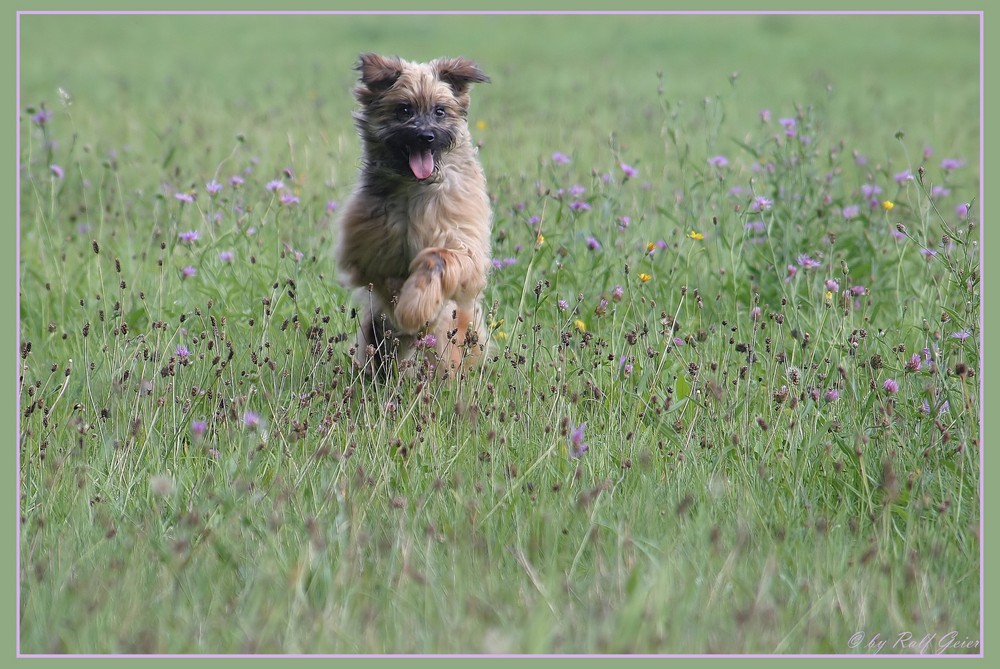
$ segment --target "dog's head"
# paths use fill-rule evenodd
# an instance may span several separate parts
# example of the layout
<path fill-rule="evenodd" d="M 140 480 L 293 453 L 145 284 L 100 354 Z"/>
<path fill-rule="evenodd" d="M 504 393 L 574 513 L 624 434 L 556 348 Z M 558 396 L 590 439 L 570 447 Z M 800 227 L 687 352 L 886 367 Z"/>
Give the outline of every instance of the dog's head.
<path fill-rule="evenodd" d="M 472 84 L 490 81 L 476 64 L 466 58 L 442 58 L 426 63 L 412 63 L 395 56 L 388 57 L 370 53 L 361 54 L 357 68 L 360 74 L 354 93 L 362 108 L 356 117 L 361 134 L 370 149 L 399 172 L 421 180 L 429 178 L 434 172 L 438 159 L 466 136 L 466 121 L 469 105 L 469 89 Z"/>

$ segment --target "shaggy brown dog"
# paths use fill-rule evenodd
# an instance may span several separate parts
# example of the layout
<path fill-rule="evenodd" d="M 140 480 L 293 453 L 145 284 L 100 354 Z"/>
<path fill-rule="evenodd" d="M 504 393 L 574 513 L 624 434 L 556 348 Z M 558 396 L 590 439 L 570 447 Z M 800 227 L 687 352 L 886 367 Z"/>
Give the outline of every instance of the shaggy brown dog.
<path fill-rule="evenodd" d="M 490 264 L 491 211 L 483 173 L 467 127 L 470 85 L 489 80 L 476 64 L 464 58 L 441 58 L 428 63 L 412 63 L 399 58 L 363 53 L 356 68 L 361 72 L 354 94 L 361 107 L 354 115 L 363 146 L 363 165 L 357 187 L 344 208 L 340 223 L 337 258 L 343 281 L 354 288 L 364 310 L 354 360 L 369 373 L 386 374 L 417 347 L 426 348 L 439 373 L 456 374 L 460 366 L 481 358 L 486 339 L 481 301 Z"/>

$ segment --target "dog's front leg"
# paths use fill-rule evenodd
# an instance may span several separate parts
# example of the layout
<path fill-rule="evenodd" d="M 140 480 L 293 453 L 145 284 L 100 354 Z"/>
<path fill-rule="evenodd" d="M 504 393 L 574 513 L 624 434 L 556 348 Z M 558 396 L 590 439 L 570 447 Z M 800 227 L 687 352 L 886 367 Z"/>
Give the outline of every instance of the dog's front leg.
<path fill-rule="evenodd" d="M 460 304 L 471 304 L 485 285 L 485 268 L 474 260 L 470 254 L 443 248 L 427 248 L 415 257 L 410 266 L 410 275 L 401 289 L 395 311 L 395 322 L 407 332 L 417 332 L 436 319 L 446 301 L 453 299 Z"/>

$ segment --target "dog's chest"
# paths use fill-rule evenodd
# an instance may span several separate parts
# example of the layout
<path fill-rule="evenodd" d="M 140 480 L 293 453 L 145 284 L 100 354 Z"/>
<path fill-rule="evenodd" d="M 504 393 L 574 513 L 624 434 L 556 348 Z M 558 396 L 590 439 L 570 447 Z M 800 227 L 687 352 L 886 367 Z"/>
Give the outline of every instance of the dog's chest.
<path fill-rule="evenodd" d="M 440 243 L 441 223 L 438 219 L 436 198 L 423 196 L 402 198 L 392 204 L 386 212 L 385 227 L 386 235 L 385 254 L 381 261 L 390 270 L 387 274 L 405 274 L 413 258 L 426 248 Z"/>

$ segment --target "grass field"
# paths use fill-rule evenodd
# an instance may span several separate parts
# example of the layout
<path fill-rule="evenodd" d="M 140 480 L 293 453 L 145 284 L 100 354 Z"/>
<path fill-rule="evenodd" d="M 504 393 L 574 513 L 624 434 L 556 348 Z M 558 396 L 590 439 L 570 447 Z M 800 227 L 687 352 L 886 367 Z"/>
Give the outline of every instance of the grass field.
<path fill-rule="evenodd" d="M 20 28 L 20 649 L 22 653 L 978 653 L 980 623 L 979 26 L 977 17 L 680 17 L 188 17 L 22 16 Z M 356 177 L 359 149 L 350 115 L 355 55 L 369 49 L 418 60 L 461 53 L 477 60 L 493 81 L 474 89 L 471 119 L 495 207 L 490 363 L 452 384 L 417 378 L 377 384 L 358 378 L 349 361 L 357 320 L 331 256 L 337 211 Z"/>

